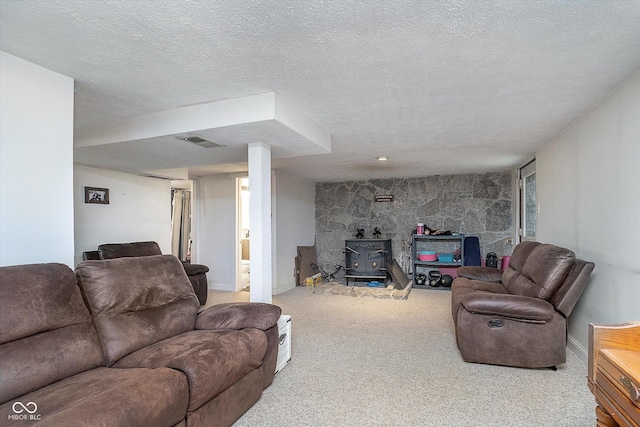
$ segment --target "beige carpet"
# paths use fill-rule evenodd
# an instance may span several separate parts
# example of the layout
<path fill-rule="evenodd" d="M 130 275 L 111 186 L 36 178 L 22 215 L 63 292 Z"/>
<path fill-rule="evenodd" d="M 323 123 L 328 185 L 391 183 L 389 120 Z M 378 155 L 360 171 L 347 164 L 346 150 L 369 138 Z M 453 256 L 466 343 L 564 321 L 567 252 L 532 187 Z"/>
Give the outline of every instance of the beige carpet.
<path fill-rule="evenodd" d="M 586 384 L 586 365 L 569 350 L 568 361 L 556 371 L 523 369 L 466 363 L 461 360 L 456 346 L 450 311 L 450 292 L 414 289 L 406 300 L 363 298 L 313 293 L 313 288 L 298 287 L 274 298 L 274 303 L 282 307 L 284 313 L 292 315 L 292 361 L 276 377 L 272 386 L 264 391 L 262 398 L 236 423 L 235 427 L 330 426 L 529 426 L 578 427 L 595 425 L 594 400 Z M 213 291 L 209 302 L 224 302 L 250 299 L 247 292 L 229 293 Z"/>

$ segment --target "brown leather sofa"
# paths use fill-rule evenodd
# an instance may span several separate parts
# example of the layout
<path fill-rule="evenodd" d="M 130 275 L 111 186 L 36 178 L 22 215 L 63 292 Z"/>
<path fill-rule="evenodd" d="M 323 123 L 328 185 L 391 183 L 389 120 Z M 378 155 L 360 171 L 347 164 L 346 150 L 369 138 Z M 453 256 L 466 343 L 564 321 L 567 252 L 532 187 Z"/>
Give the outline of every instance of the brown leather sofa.
<path fill-rule="evenodd" d="M 179 260 L 171 255 L 82 262 L 74 271 L 62 264 L 40 264 L 0 267 L 0 310 L 3 326 L 0 330 L 0 413 L 4 425 L 84 426 L 89 425 L 130 426 L 229 426 L 260 398 L 263 389 L 271 384 L 274 377 L 278 345 L 277 321 L 281 313 L 280 308 L 272 304 L 252 303 L 221 304 L 198 312 L 200 306 Z"/>
<path fill-rule="evenodd" d="M 452 285 L 452 313 L 455 326 L 457 344 L 464 361 L 471 362 L 531 368 L 553 367 L 566 361 L 567 330 L 567 320 L 585 287 L 589 276 L 594 268 L 594 263 L 577 259 L 573 251 L 553 245 L 534 242 L 521 242 L 514 250 L 507 269 L 503 271 L 494 268 L 465 266 L 457 270 L 458 275 Z"/>
<path fill-rule="evenodd" d="M 153 241 L 145 241 L 142 242 L 101 244 L 96 251 L 88 251 L 83 253 L 83 259 L 88 260 L 111 259 L 125 257 L 133 257 L 157 255 L 163 254 L 158 244 Z M 201 305 L 206 304 L 208 293 L 208 286 L 206 273 L 210 270 L 207 266 L 199 264 L 192 264 L 188 262 L 182 262 L 184 269 L 187 274 Z"/>

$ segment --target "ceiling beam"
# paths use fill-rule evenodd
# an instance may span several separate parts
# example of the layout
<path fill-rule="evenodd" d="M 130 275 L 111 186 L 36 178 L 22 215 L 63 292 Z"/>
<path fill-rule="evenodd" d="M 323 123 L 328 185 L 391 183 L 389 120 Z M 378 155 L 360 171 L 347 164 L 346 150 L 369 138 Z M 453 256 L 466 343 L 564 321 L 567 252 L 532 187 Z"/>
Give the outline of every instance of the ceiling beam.
<path fill-rule="evenodd" d="M 85 129 L 76 130 L 74 137 L 74 148 L 87 147 L 191 133 L 211 129 L 275 120 L 302 136 L 301 143 L 311 143 L 319 147 L 321 152 L 331 152 L 331 134 L 325 130 L 277 93 L 268 92 L 262 94 L 183 107 L 106 123 L 101 123 Z"/>

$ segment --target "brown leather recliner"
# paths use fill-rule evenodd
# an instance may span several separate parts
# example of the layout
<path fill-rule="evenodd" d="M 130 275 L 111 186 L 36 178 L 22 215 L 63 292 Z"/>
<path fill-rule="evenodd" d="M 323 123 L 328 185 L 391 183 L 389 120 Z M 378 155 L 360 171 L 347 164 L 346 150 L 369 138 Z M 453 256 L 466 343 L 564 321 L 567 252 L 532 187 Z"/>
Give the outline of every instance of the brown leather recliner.
<path fill-rule="evenodd" d="M 278 345 L 278 320 L 282 311 L 277 306 L 261 303 L 238 303 L 218 304 L 200 312 L 198 302 L 177 258 L 171 255 L 131 257 L 94 261 L 85 261 L 76 267 L 75 273 L 86 304 L 93 319 L 108 368 L 144 368 L 155 369 L 165 367 L 180 371 L 187 376 L 189 398 L 186 415 L 186 425 L 199 426 L 229 426 L 260 398 L 263 389 L 272 383 L 275 373 Z"/>
<path fill-rule="evenodd" d="M 73 271 L 64 264 L 32 264 L 6 267 L 0 267 L 0 311 L 3 325 L 0 332 L 0 412 L 2 425 L 24 425 L 45 424 L 50 426 L 88 425 L 121 426 L 173 426 L 185 420 L 189 400 L 188 379 L 181 371 L 165 367 L 154 369 L 143 368 L 123 369 L 108 368 L 94 324 L 82 297 Z"/>
<path fill-rule="evenodd" d="M 589 276 L 595 267 L 594 263 L 577 259 L 573 251 L 553 245 L 534 242 L 521 242 L 514 250 L 507 269 L 503 271 L 494 268 L 465 266 L 458 269 L 458 275 L 452 285 L 452 314 L 455 325 L 457 343 L 463 359 L 470 362 L 531 368 L 553 367 L 566 361 L 567 330 L 567 320 L 585 287 Z"/>
<path fill-rule="evenodd" d="M 157 243 L 153 241 L 146 241 L 142 242 L 122 243 L 103 244 L 99 246 L 97 251 L 90 251 L 82 253 L 84 260 L 116 259 L 114 258 L 161 255 L 162 251 Z M 201 305 L 206 304 L 208 293 L 208 285 L 206 273 L 210 270 L 207 266 L 199 264 L 193 264 L 186 262 L 182 262 L 183 266 Z"/>
<path fill-rule="evenodd" d="M 0 313 L 2 317 L 0 332 L 0 413 L 1 425 L 44 425 L 51 426 L 90 425 L 140 427 L 212 426 L 229 427 L 255 402 L 274 379 L 279 345 L 278 320 L 281 314 L 280 306 L 261 303 L 230 303 L 215 305 L 201 311 L 195 294 L 178 259 L 170 254 L 83 262 L 78 265 L 75 272 L 63 264 L 37 264 L 0 267 Z"/>

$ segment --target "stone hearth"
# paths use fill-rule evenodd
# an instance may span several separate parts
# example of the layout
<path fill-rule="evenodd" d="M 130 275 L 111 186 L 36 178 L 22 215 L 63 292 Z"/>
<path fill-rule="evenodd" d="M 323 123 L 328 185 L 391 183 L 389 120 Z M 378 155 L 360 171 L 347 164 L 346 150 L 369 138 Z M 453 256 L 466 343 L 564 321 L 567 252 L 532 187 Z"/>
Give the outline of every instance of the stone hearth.
<path fill-rule="evenodd" d="M 411 285 L 406 286 L 405 289 L 400 290 L 393 288 L 393 283 L 387 280 L 387 286 L 368 287 L 364 282 L 355 282 L 354 286 L 351 285 L 347 286 L 345 284 L 334 281 L 330 282 L 322 282 L 314 287 L 313 293 L 323 294 L 344 295 L 356 297 L 403 300 L 407 299 L 411 290 Z"/>

